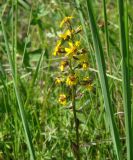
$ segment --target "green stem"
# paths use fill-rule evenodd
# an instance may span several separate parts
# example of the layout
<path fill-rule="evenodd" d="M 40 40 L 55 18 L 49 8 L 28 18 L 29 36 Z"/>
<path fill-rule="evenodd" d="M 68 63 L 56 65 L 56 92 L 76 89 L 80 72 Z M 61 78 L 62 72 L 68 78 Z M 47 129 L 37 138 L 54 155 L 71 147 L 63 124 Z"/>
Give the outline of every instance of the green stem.
<path fill-rule="evenodd" d="M 72 89 L 72 106 L 74 117 L 75 126 L 76 134 L 76 151 L 75 149 L 76 160 L 80 160 L 80 151 L 79 148 L 80 150 L 79 143 L 79 132 L 78 127 L 79 129 L 79 124 L 76 113 L 76 106 L 75 101 L 76 91 L 76 87 L 73 86 Z"/>

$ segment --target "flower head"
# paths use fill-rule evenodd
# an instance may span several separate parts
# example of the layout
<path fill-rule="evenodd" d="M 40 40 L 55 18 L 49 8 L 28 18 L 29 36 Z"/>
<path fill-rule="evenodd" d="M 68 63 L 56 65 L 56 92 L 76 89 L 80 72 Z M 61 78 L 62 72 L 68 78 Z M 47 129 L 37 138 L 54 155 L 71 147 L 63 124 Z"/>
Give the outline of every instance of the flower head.
<path fill-rule="evenodd" d="M 58 101 L 61 105 L 66 105 L 66 98 L 67 98 L 65 94 L 60 94 Z"/>
<path fill-rule="evenodd" d="M 72 19 L 74 18 L 71 16 L 67 16 L 69 17 L 66 17 L 62 20 L 60 24 L 60 28 L 62 28 L 65 23 L 70 22 L 71 18 Z"/>
<path fill-rule="evenodd" d="M 70 75 L 67 77 L 66 84 L 69 86 L 73 86 L 77 84 L 77 77 L 74 75 Z"/>
<path fill-rule="evenodd" d="M 83 70 L 87 70 L 89 65 L 88 64 L 87 62 L 83 62 L 82 65 Z"/>
<path fill-rule="evenodd" d="M 76 41 L 75 43 L 69 42 L 68 45 L 69 43 L 69 48 L 65 48 L 66 54 L 66 56 L 72 56 L 76 55 L 76 54 L 78 50 L 79 45 L 80 47 L 80 41 Z"/>
<path fill-rule="evenodd" d="M 64 40 L 67 40 L 71 38 L 74 32 L 74 30 L 68 30 L 64 33 L 59 35 L 60 38 Z"/>
<path fill-rule="evenodd" d="M 60 55 L 59 54 L 61 51 L 61 41 L 58 41 L 53 53 L 54 56 Z"/>
<path fill-rule="evenodd" d="M 64 71 L 65 67 L 68 65 L 68 61 L 64 60 L 65 61 L 61 61 L 60 66 L 61 67 L 59 67 L 61 71 Z"/>
<path fill-rule="evenodd" d="M 63 82 L 63 78 L 59 77 L 56 77 L 55 82 L 55 84 L 61 84 Z"/>

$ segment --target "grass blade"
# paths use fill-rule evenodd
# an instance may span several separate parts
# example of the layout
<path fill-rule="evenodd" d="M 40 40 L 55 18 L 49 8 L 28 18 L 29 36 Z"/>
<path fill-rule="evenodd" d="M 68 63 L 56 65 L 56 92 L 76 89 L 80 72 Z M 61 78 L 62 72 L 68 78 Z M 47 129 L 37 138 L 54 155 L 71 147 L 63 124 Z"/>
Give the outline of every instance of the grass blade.
<path fill-rule="evenodd" d="M 104 98 L 105 108 L 109 123 L 112 137 L 114 145 L 115 151 L 116 151 L 117 159 L 120 160 L 121 158 L 121 147 L 120 143 L 118 130 L 115 123 L 112 107 L 110 98 L 108 82 L 107 80 L 106 73 L 105 61 L 104 58 L 103 51 L 101 43 L 98 32 L 94 17 L 92 8 L 90 0 L 87 0 L 88 13 L 90 22 L 91 29 L 93 40 L 94 45 L 96 53 L 97 67 L 98 65 L 99 75 L 100 80 L 103 96 Z"/>
<path fill-rule="evenodd" d="M 132 148 L 132 141 L 131 118 L 131 101 L 130 88 L 130 84 L 129 67 L 129 62 L 128 39 L 128 26 L 127 11 L 127 7 L 126 3 L 123 2 L 126 2 L 122 0 L 118 0 L 119 15 L 120 31 L 120 43 L 122 58 L 122 66 L 123 84 L 123 101 L 124 105 L 125 121 L 126 136 L 127 152 L 127 160 L 131 160 L 133 159 Z M 125 5 L 125 10 L 124 7 L 124 3 Z"/>
<path fill-rule="evenodd" d="M 83 16 L 80 4 L 79 0 L 75 0 L 75 1 L 78 11 L 80 19 L 83 29 L 85 36 L 86 44 L 89 45 L 89 43 L 86 29 Z"/>
<path fill-rule="evenodd" d="M 108 25 L 107 13 L 106 8 L 106 0 L 103 0 L 103 11 L 104 15 L 105 29 L 105 36 L 106 44 L 107 56 L 109 65 L 109 69 L 111 73 L 110 59 L 109 57 L 110 53 L 109 39 Z"/>
<path fill-rule="evenodd" d="M 1 20 L 1 24 L 4 38 L 5 42 L 6 49 L 8 57 L 9 62 L 10 64 L 12 75 L 14 87 L 15 92 L 18 104 L 21 117 L 24 129 L 27 142 L 28 147 L 30 152 L 31 160 L 35 160 L 35 154 L 34 149 L 32 144 L 31 135 L 29 128 L 27 118 L 26 120 L 26 115 L 24 110 L 22 102 L 19 91 L 16 81 L 15 73 L 15 69 L 13 64 L 13 60 L 10 52 L 9 49 L 7 37 L 5 30 L 4 24 L 2 18 Z"/>
<path fill-rule="evenodd" d="M 37 65 L 35 72 L 33 76 L 33 78 L 30 85 L 27 95 L 27 98 L 25 103 L 24 106 L 28 106 L 26 105 L 28 104 L 31 93 L 34 86 L 40 70 L 40 68 L 43 60 L 44 54 L 47 52 L 43 51 L 42 54 L 41 54 L 39 59 Z"/>

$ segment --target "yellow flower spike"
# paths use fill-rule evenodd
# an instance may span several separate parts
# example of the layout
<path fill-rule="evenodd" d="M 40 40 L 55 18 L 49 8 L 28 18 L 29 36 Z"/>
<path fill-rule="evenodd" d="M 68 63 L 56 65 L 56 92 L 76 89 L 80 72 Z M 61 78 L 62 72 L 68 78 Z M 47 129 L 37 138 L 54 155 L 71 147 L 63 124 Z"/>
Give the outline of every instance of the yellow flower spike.
<path fill-rule="evenodd" d="M 55 56 L 59 55 L 59 54 L 61 50 L 61 41 L 60 39 L 57 43 L 57 44 L 54 50 L 53 55 Z"/>
<path fill-rule="evenodd" d="M 59 35 L 59 36 L 61 39 L 66 40 L 72 37 L 72 35 L 74 32 L 74 30 L 68 30 L 64 33 Z"/>
<path fill-rule="evenodd" d="M 74 18 L 71 16 L 67 16 L 69 17 L 66 17 L 62 20 L 60 24 L 60 28 L 62 28 L 65 23 L 70 22 L 71 18 L 72 19 Z"/>
<path fill-rule="evenodd" d="M 76 54 L 78 50 L 79 44 L 80 46 L 80 41 L 76 41 L 75 43 L 70 42 L 68 43 L 70 47 L 69 48 L 65 48 L 66 54 L 66 56 L 72 56 L 76 55 Z"/>
<path fill-rule="evenodd" d="M 64 61 L 66 60 L 62 61 L 61 62 L 59 67 L 61 71 L 64 71 L 65 67 L 68 65 L 68 61 Z"/>
<path fill-rule="evenodd" d="M 71 86 L 73 86 L 77 84 L 77 77 L 74 75 L 70 75 L 67 77 L 66 84 L 66 85 Z"/>
<path fill-rule="evenodd" d="M 66 100 L 67 98 L 65 94 L 60 94 L 59 97 L 58 102 L 62 105 L 66 105 L 67 100 L 66 102 Z"/>

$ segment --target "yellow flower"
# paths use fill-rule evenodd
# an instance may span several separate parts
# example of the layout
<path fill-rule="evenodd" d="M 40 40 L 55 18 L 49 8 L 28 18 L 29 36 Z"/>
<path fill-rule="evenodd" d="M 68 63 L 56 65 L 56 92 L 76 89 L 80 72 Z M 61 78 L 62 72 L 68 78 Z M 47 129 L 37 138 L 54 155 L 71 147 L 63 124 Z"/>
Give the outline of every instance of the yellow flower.
<path fill-rule="evenodd" d="M 59 54 L 61 51 L 61 41 L 58 41 L 53 53 L 54 56 L 60 55 Z"/>
<path fill-rule="evenodd" d="M 60 24 L 60 28 L 62 28 L 65 23 L 70 22 L 71 18 L 72 19 L 74 18 L 71 16 L 67 16 L 69 17 L 66 17 L 62 20 Z"/>
<path fill-rule="evenodd" d="M 89 65 L 88 64 L 87 62 L 83 62 L 82 65 L 83 70 L 87 70 Z"/>
<path fill-rule="evenodd" d="M 67 30 L 64 34 L 60 34 L 59 37 L 64 40 L 66 40 L 72 37 L 72 35 L 74 32 L 74 30 Z"/>
<path fill-rule="evenodd" d="M 56 77 L 55 80 L 55 84 L 59 84 L 63 82 L 64 82 L 64 77 L 63 76 L 61 77 Z"/>
<path fill-rule="evenodd" d="M 56 76 L 55 83 L 56 84 L 60 84 L 62 82 L 61 78 L 57 77 Z"/>
<path fill-rule="evenodd" d="M 68 61 L 64 61 L 66 60 L 62 61 L 61 62 L 60 67 L 59 67 L 61 71 L 64 71 L 65 67 L 68 65 Z"/>
<path fill-rule="evenodd" d="M 61 105 L 66 105 L 66 95 L 64 94 L 60 94 L 58 101 Z"/>
<path fill-rule="evenodd" d="M 77 77 L 74 75 L 70 75 L 67 77 L 66 84 L 69 86 L 73 86 L 77 84 Z"/>
<path fill-rule="evenodd" d="M 76 55 L 76 54 L 78 50 L 79 44 L 80 46 L 80 41 L 76 41 L 75 43 L 70 42 L 68 43 L 70 47 L 71 48 L 65 48 L 66 54 L 66 56 L 72 56 Z"/>

